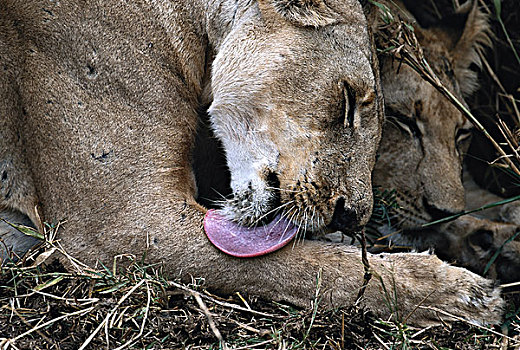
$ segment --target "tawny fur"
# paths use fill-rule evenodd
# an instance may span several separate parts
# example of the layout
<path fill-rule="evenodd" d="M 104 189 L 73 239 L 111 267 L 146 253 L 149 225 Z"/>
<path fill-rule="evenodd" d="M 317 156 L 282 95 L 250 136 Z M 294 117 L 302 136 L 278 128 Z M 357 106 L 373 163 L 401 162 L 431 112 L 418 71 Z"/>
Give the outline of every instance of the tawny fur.
<path fill-rule="evenodd" d="M 256 259 L 237 259 L 225 255 L 208 243 L 201 226 L 205 210 L 194 201 L 195 189 L 190 156 L 194 138 L 199 104 L 210 98 L 210 115 L 215 134 L 222 140 L 226 152 L 233 191 L 238 195 L 249 188 L 255 205 L 270 195 L 265 173 L 274 172 L 279 179 L 281 204 L 304 183 L 318 187 L 321 225 L 328 225 L 340 197 L 345 211 L 350 211 L 352 226 L 365 223 L 371 211 L 370 171 L 374 163 L 383 117 L 376 62 L 362 8 L 356 0 L 305 2 L 317 10 L 305 12 L 306 19 L 320 13 L 325 5 L 337 17 L 334 23 L 320 28 L 322 18 L 300 24 L 296 11 L 282 12 L 279 0 L 240 1 L 182 1 L 142 0 L 132 1 L 54 2 L 9 0 L 0 2 L 0 122 L 0 164 L 6 167 L 10 197 L 1 199 L 0 206 L 28 215 L 38 227 L 41 221 L 66 220 L 59 238 L 69 254 L 89 264 L 99 260 L 109 264 L 120 253 L 145 254 L 149 263 L 161 263 L 172 278 L 204 277 L 206 287 L 225 293 L 240 291 L 308 307 L 314 297 L 317 275 L 321 276 L 324 295 L 322 306 L 345 306 L 353 303 L 363 280 L 363 268 L 358 249 L 319 242 L 305 242 Z M 430 305 L 477 323 L 496 323 L 501 319 L 503 302 L 493 283 L 463 269 L 449 266 L 430 254 L 371 255 L 371 267 L 378 277 L 371 280 L 362 303 L 385 318 L 395 310 L 410 323 L 429 324 L 451 319 L 431 310 Z M 342 100 L 347 85 L 355 99 L 353 119 L 346 124 Z M 384 307 L 384 300 L 397 300 L 397 304 Z M 238 219 L 240 215 L 235 208 L 229 215 Z"/>
<path fill-rule="evenodd" d="M 516 203 L 477 214 L 486 218 L 465 217 L 446 224 L 423 230 L 422 225 L 448 215 L 456 214 L 466 208 L 471 209 L 503 199 L 477 187 L 467 173 L 464 185 L 461 178 L 463 157 L 468 145 L 471 125 L 455 107 L 432 86 L 409 67 L 393 61 L 391 57 L 381 57 L 383 87 L 387 120 L 383 127 L 383 135 L 379 151 L 380 156 L 374 170 L 374 185 L 390 190 L 395 190 L 398 207 L 393 214 L 396 233 L 389 237 L 392 245 L 413 247 L 418 250 L 434 249 L 436 254 L 442 258 L 481 274 L 485 272 L 487 264 L 497 250 L 502 251 L 489 271 L 488 276 L 506 281 L 517 280 L 520 276 L 516 271 L 520 265 L 520 250 L 517 241 L 501 247 L 515 232 L 520 221 L 520 212 Z M 477 6 L 477 2 L 469 1 L 456 13 L 467 15 L 466 22 L 461 33 L 441 25 L 426 29 L 415 22 L 412 14 L 408 13 L 406 17 L 412 23 L 430 64 L 451 92 L 461 100 L 476 88 L 477 73 L 469 68 L 471 64 L 481 65 L 479 53 L 490 44 L 488 18 Z"/>
<path fill-rule="evenodd" d="M 399 63 L 390 55 L 384 55 L 380 58 L 381 72 L 385 104 L 386 121 L 384 125 L 378 160 L 374 172 L 374 185 L 396 190 L 398 203 L 402 209 L 398 214 L 401 220 L 400 226 L 405 229 L 416 228 L 441 216 L 457 213 L 464 209 L 464 190 L 461 177 L 462 167 L 462 158 L 468 145 L 472 125 L 454 105 L 410 67 Z M 425 29 L 415 23 L 415 31 L 429 63 L 448 89 L 463 102 L 461 86 L 465 78 L 457 75 L 459 69 L 468 69 L 472 61 L 468 57 L 474 58 L 474 52 L 482 45 L 477 34 L 469 35 L 475 31 L 486 37 L 488 26 L 474 27 L 483 23 L 472 21 L 482 16 L 473 14 L 479 8 L 473 7 L 463 31 L 457 34 L 441 27 Z M 466 38 L 473 41 L 468 43 L 459 41 Z"/>

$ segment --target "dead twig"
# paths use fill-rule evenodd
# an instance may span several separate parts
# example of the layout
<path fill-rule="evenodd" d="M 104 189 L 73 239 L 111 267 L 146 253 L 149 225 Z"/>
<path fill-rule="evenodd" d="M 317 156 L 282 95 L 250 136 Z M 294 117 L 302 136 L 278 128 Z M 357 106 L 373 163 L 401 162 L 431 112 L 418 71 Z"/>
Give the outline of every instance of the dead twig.
<path fill-rule="evenodd" d="M 202 298 L 220 306 L 233 309 L 244 312 L 250 313 L 269 318 L 279 319 L 284 317 L 276 315 L 257 311 L 252 309 L 248 309 L 238 305 L 226 302 L 223 302 L 209 296 L 199 293 Z M 191 294 L 196 291 L 187 287 L 183 285 L 172 281 L 167 282 L 168 285 L 182 290 L 187 292 Z"/>
<path fill-rule="evenodd" d="M 216 325 L 211 314 L 202 299 L 200 293 L 193 291 L 192 294 L 197 302 L 199 306 L 206 316 L 207 320 L 208 318 L 208 323 L 212 331 L 216 337 L 219 341 L 221 345 L 224 350 L 228 350 L 228 347 Z"/>
<path fill-rule="evenodd" d="M 356 298 L 356 303 L 357 305 L 363 296 L 366 289 L 372 277 L 372 272 L 371 274 L 368 258 L 367 247 L 366 240 L 365 229 L 362 229 L 360 234 L 361 238 L 361 243 L 362 261 L 364 269 L 364 273 L 363 282 L 361 287 Z"/>

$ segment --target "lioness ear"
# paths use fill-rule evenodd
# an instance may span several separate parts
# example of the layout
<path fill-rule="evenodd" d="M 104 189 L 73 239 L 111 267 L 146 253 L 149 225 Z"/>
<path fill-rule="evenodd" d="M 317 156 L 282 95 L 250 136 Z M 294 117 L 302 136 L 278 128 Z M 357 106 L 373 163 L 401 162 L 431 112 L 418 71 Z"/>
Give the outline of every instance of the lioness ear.
<path fill-rule="evenodd" d="M 462 92 L 466 96 L 471 94 L 478 87 L 477 80 L 477 72 L 471 69 L 471 65 L 475 65 L 480 68 L 482 64 L 480 55 L 484 49 L 492 45 L 490 37 L 490 29 L 488 21 L 488 16 L 478 8 L 476 0 L 471 0 L 462 5 L 455 15 L 465 15 L 466 19 L 460 37 L 454 43 L 450 51 L 451 51 L 454 63 L 454 70 Z"/>
<path fill-rule="evenodd" d="M 321 27 L 336 23 L 340 18 L 339 14 L 329 7 L 324 0 L 262 0 L 259 1 L 261 8 L 269 6 L 273 8 L 277 13 L 292 23 L 303 26 Z"/>

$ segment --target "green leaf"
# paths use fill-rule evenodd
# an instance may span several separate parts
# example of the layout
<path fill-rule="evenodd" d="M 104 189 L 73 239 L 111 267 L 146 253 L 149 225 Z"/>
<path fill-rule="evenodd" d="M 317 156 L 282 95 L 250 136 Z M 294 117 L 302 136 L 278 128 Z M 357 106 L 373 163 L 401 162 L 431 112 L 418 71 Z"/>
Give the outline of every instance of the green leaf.
<path fill-rule="evenodd" d="M 405 26 L 412 32 L 414 32 L 414 27 L 411 25 L 407 23 L 405 23 Z"/>
<path fill-rule="evenodd" d="M 494 0 L 494 4 L 496 13 L 498 18 L 502 17 L 501 16 L 501 0 Z"/>
<path fill-rule="evenodd" d="M 465 215 L 481 211 L 487 209 L 495 207 L 509 203 L 519 200 L 520 200 L 520 195 L 518 196 L 517 196 L 506 199 L 496 202 L 482 206 L 478 208 L 467 211 L 466 211 L 447 217 L 428 223 L 422 225 L 422 227 L 427 227 L 442 223 L 451 221 L 456 219 L 464 215 Z"/>
<path fill-rule="evenodd" d="M 54 285 L 58 283 L 62 280 L 63 280 L 64 276 L 59 276 L 54 279 L 44 283 L 40 284 L 33 289 L 36 291 L 40 291 L 44 289 Z"/>
<path fill-rule="evenodd" d="M 393 22 L 393 17 L 388 7 L 387 6 L 383 4 L 373 0 L 369 0 L 369 2 L 378 7 L 381 11 L 382 12 L 381 16 L 383 20 L 386 24 L 389 24 Z"/>
<path fill-rule="evenodd" d="M 34 228 L 22 225 L 15 224 L 8 221 L 4 219 L 0 219 L 3 221 L 25 235 L 33 237 L 40 240 L 45 240 L 45 239 L 44 235 L 35 230 Z"/>
<path fill-rule="evenodd" d="M 97 289 L 96 292 L 98 292 L 101 294 L 108 294 L 119 290 L 128 284 L 128 281 L 124 281 L 126 282 L 119 283 L 115 285 L 106 287 L 104 288 Z"/>

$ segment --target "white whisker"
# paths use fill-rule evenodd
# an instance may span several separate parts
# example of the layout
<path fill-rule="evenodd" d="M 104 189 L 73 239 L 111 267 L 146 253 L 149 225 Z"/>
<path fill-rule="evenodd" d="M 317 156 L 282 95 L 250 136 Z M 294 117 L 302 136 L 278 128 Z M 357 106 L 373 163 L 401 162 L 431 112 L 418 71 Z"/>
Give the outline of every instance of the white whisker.
<path fill-rule="evenodd" d="M 257 219 L 254 224 L 256 225 L 256 224 L 264 218 L 271 214 L 272 213 L 277 211 L 283 208 L 288 205 L 292 204 L 295 201 L 293 200 L 292 200 L 277 207 L 264 214 Z"/>

